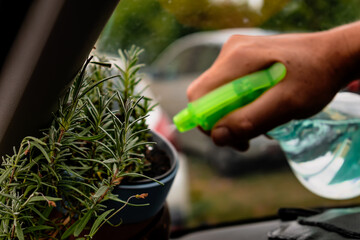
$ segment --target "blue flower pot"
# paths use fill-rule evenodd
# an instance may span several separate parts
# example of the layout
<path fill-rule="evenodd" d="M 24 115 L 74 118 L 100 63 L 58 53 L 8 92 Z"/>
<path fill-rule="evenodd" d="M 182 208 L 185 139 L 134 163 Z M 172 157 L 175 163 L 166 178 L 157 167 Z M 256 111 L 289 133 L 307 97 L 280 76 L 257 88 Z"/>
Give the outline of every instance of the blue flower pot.
<path fill-rule="evenodd" d="M 113 190 L 113 194 L 117 195 L 122 200 L 126 201 L 131 196 L 138 194 L 146 193 L 149 195 L 144 199 L 138 199 L 132 198 L 129 203 L 136 204 L 143 204 L 147 203 L 150 205 L 144 206 L 134 206 L 128 205 L 126 206 L 109 220 L 112 224 L 123 224 L 140 222 L 149 219 L 158 213 L 164 205 L 165 201 L 175 177 L 178 169 L 178 158 L 177 153 L 171 143 L 157 133 L 152 132 L 153 140 L 160 149 L 166 152 L 166 153 L 170 159 L 171 167 L 165 174 L 154 178 L 164 185 L 160 185 L 159 183 L 149 180 L 143 180 L 133 184 L 126 185 L 120 184 Z M 125 204 L 115 201 L 109 200 L 104 203 L 109 209 L 114 208 L 115 211 L 123 206 Z"/>

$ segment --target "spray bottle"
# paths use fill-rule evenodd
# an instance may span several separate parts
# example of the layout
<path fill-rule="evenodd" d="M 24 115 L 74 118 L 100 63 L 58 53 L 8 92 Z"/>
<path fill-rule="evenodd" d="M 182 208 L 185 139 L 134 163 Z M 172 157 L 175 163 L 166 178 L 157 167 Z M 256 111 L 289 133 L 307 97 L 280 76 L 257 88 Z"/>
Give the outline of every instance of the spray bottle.
<path fill-rule="evenodd" d="M 188 103 L 188 106 L 176 115 L 173 119 L 175 125 L 180 132 L 185 132 L 197 126 L 199 126 L 205 130 L 211 130 L 216 123 L 216 122 L 229 113 L 253 101 L 268 89 L 272 87 L 284 78 L 286 74 L 286 67 L 281 63 L 275 63 L 267 69 L 262 70 L 242 77 L 224 85 L 214 90 L 193 102 Z"/>
<path fill-rule="evenodd" d="M 295 175 L 304 186 L 317 195 L 331 199 L 349 199 L 360 195 L 360 153 L 359 149 L 360 143 L 360 95 L 353 93 L 342 92 L 337 94 L 331 103 L 319 113 L 307 119 L 299 120 L 293 120 L 266 133 L 277 140 L 282 148 Z M 217 121 L 229 113 L 251 102 L 257 98 L 264 92 L 282 80 L 286 74 L 286 67 L 280 63 L 276 63 L 267 69 L 259 71 L 235 80 L 209 93 L 196 101 L 189 103 L 187 107 L 175 116 L 173 120 L 179 131 L 183 132 L 198 126 L 210 131 Z"/>

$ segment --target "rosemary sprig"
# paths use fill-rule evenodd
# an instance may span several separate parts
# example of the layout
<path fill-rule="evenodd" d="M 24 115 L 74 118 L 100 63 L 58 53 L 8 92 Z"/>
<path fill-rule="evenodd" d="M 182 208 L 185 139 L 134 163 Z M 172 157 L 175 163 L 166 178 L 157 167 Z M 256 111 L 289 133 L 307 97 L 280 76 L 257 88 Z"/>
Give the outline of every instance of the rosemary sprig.
<path fill-rule="evenodd" d="M 141 80 L 139 69 L 143 66 L 137 62 L 142 50 L 133 46 L 129 51 L 119 51 L 120 60 L 125 67 L 113 66 L 105 59 L 98 57 L 89 57 L 71 85 L 60 99 L 57 112 L 53 114 L 53 120 L 49 128 L 42 132 L 42 138 L 25 137 L 12 155 L 2 156 L 3 161 L 0 170 L 0 239 L 65 239 L 71 236 L 82 237 L 85 228 L 90 229 L 90 233 L 81 239 L 90 239 L 103 224 L 117 210 L 105 209 L 102 202 L 116 197 L 111 192 L 114 187 L 120 184 L 123 178 L 129 176 L 142 176 L 145 165 L 144 160 L 144 152 L 147 145 L 151 144 L 148 140 L 148 127 L 145 120 L 154 105 L 150 104 L 151 100 L 141 95 L 141 91 L 136 90 Z M 123 200 L 124 204 L 130 204 L 129 200 Z"/>

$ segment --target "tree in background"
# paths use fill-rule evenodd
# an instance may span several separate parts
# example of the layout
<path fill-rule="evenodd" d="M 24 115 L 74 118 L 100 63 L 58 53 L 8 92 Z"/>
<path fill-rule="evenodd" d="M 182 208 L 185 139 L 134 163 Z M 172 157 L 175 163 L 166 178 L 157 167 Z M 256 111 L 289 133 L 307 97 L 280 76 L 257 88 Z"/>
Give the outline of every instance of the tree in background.
<path fill-rule="evenodd" d="M 360 19 L 360 1 L 356 0 L 291 0 L 280 12 L 264 23 L 261 27 L 275 30 L 286 31 L 317 31 L 324 30 L 347 23 L 355 21 Z"/>

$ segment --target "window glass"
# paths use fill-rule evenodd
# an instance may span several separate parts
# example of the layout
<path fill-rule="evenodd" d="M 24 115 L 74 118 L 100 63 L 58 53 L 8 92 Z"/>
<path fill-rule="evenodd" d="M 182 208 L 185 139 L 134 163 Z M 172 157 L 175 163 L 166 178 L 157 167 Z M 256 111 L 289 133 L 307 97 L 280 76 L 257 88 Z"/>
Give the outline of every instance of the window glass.
<path fill-rule="evenodd" d="M 186 88 L 191 81 L 209 67 L 215 59 L 227 38 L 220 38 L 222 29 L 229 29 L 246 34 L 269 34 L 265 30 L 279 33 L 320 31 L 360 19 L 360 1 L 356 0 L 121 0 L 117 8 L 100 37 L 96 47 L 98 51 L 116 56 L 118 48 L 126 49 L 133 45 L 139 46 L 145 50 L 140 60 L 148 66 L 143 71 L 156 98 L 161 100 L 160 109 L 163 104 L 178 104 L 182 108 L 186 106 Z M 186 207 L 180 207 L 172 214 L 174 226 L 191 227 L 249 219 L 274 215 L 280 207 L 309 207 L 346 205 L 358 202 L 360 198 L 349 200 L 337 201 L 321 198 L 306 190 L 298 181 L 290 169 L 277 143 L 264 137 L 253 141 L 249 151 L 241 153 L 225 148 L 219 148 L 213 145 L 210 139 L 195 129 L 188 133 L 175 135 L 185 160 L 186 174 L 188 188 L 183 202 Z M 212 37 L 205 37 L 194 45 L 181 41 L 190 36 L 194 39 L 200 39 L 207 32 L 215 33 Z M 169 110 L 178 110 L 179 106 L 167 106 L 165 111 L 170 120 L 174 113 Z"/>

